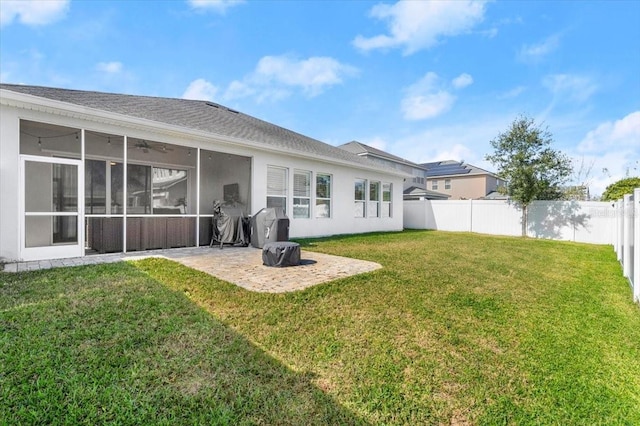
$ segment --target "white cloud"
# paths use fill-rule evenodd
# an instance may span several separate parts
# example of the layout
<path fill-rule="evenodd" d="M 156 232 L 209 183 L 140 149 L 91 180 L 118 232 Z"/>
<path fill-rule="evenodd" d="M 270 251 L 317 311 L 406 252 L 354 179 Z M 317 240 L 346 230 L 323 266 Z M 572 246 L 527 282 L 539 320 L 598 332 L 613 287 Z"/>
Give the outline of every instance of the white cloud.
<path fill-rule="evenodd" d="M 466 146 L 462 144 L 455 144 L 451 146 L 444 149 L 441 148 L 436 150 L 433 154 L 430 155 L 430 159 L 424 162 L 443 161 L 449 160 L 462 161 L 466 161 L 473 156 L 473 152 Z"/>
<path fill-rule="evenodd" d="M 518 96 L 526 90 L 526 86 L 518 86 L 506 92 L 502 93 L 497 96 L 497 98 L 501 100 L 504 99 L 514 98 Z"/>
<path fill-rule="evenodd" d="M 96 69 L 99 71 L 104 72 L 110 74 L 115 74 L 121 72 L 123 68 L 123 66 L 121 62 L 113 61 L 111 62 L 101 62 L 96 65 Z"/>
<path fill-rule="evenodd" d="M 241 81 L 236 80 L 231 83 L 225 92 L 225 99 L 230 100 L 250 96 L 256 96 L 257 101 L 261 102 L 266 100 L 275 101 L 288 96 L 296 89 L 300 89 L 306 96 L 313 97 L 325 91 L 329 87 L 343 83 L 346 78 L 354 76 L 359 72 L 356 68 L 342 63 L 330 57 L 312 57 L 305 59 L 298 59 L 285 55 L 280 56 L 265 56 L 258 61 L 255 69 Z"/>
<path fill-rule="evenodd" d="M 494 38 L 498 35 L 499 31 L 498 28 L 494 27 L 492 29 L 486 30 L 481 31 L 478 33 L 488 38 Z"/>
<path fill-rule="evenodd" d="M 223 99 L 234 99 L 241 98 L 253 95 L 255 92 L 255 90 L 246 84 L 242 82 L 235 80 L 229 85 L 224 94 Z"/>
<path fill-rule="evenodd" d="M 428 126 L 396 141 L 391 144 L 394 154 L 417 163 L 446 160 L 454 160 L 463 161 L 494 172 L 494 167 L 483 159 L 484 155 L 492 151 L 489 142 L 508 126 L 511 118 L 508 114 L 498 114 L 492 115 L 480 114 L 466 121 L 463 126 L 455 120 L 448 125 Z"/>
<path fill-rule="evenodd" d="M 375 49 L 403 48 L 406 56 L 422 49 L 427 49 L 438 43 L 441 38 L 454 36 L 469 32 L 475 25 L 483 20 L 485 9 L 485 1 L 472 1 L 468 0 L 460 1 L 446 1 L 430 0 L 428 1 L 400 1 L 393 5 L 379 4 L 373 7 L 370 12 L 370 16 L 387 22 L 389 33 L 368 37 L 359 35 L 352 41 L 355 47 L 364 51 Z"/>
<path fill-rule="evenodd" d="M 640 111 L 634 111 L 621 119 L 613 122 L 609 121 L 600 124 L 593 130 L 589 131 L 585 137 L 578 146 L 579 152 L 588 153 L 600 153 L 605 152 L 613 148 L 618 148 L 630 147 L 640 151 Z"/>
<path fill-rule="evenodd" d="M 64 17 L 69 9 L 70 0 L 2 0 L 0 10 L 0 26 L 8 25 L 15 20 L 23 24 L 33 26 L 44 25 L 52 23 Z"/>
<path fill-rule="evenodd" d="M 188 0 L 189 5 L 194 9 L 204 11 L 212 11 L 223 14 L 227 11 L 226 10 L 234 6 L 244 3 L 244 0 Z"/>
<path fill-rule="evenodd" d="M 363 143 L 377 149 L 381 150 L 386 151 L 387 147 L 387 142 L 382 138 L 378 136 L 377 136 L 370 139 L 367 139 L 363 140 Z"/>
<path fill-rule="evenodd" d="M 552 35 L 541 42 L 534 44 L 522 46 L 518 54 L 519 59 L 524 62 L 538 62 L 544 57 L 556 50 L 560 44 L 560 37 L 557 35 Z"/>
<path fill-rule="evenodd" d="M 453 87 L 456 89 L 460 89 L 468 86 L 472 84 L 473 80 L 472 76 L 466 73 L 464 73 L 452 80 Z"/>
<path fill-rule="evenodd" d="M 402 109 L 404 114 L 404 118 L 408 120 L 420 120 L 433 118 L 442 114 L 450 110 L 454 103 L 456 98 L 448 92 L 442 90 L 434 93 L 412 95 L 404 98 L 402 102 Z"/>
<path fill-rule="evenodd" d="M 547 75 L 543 80 L 543 86 L 550 90 L 555 97 L 577 102 L 583 102 L 590 98 L 597 90 L 598 88 L 597 84 L 588 77 L 578 75 L 564 74 Z"/>
<path fill-rule="evenodd" d="M 628 173 L 632 175 L 640 175 L 638 160 L 640 160 L 640 111 L 635 111 L 618 120 L 601 123 L 592 130 L 588 132 L 572 154 L 573 157 L 584 161 L 588 164 L 593 163 L 592 172 L 589 182 L 592 195 L 602 194 L 607 185 L 625 177 Z"/>
<path fill-rule="evenodd" d="M 181 97 L 185 99 L 204 100 L 213 101 L 219 89 L 209 82 L 204 79 L 200 78 L 195 80 L 191 82 Z"/>
<path fill-rule="evenodd" d="M 636 176 L 640 175 L 640 165 L 637 160 L 639 152 L 631 149 L 622 149 L 600 154 L 572 155 L 575 164 L 579 164 L 582 160 L 587 166 L 591 166 L 590 174 L 581 176 L 582 182 L 571 182 L 576 184 L 583 183 L 589 187 L 590 195 L 595 196 L 601 195 L 607 186 L 619 180 L 629 176 Z"/>
<path fill-rule="evenodd" d="M 450 93 L 446 84 L 435 72 L 428 72 L 421 80 L 405 89 L 406 94 L 401 103 L 401 107 L 405 120 L 421 120 L 433 118 L 445 113 L 452 108 L 456 100 L 456 96 Z M 473 83 L 473 78 L 468 74 L 464 73 L 452 80 L 451 85 L 454 89 L 461 89 Z"/>
<path fill-rule="evenodd" d="M 286 86 L 301 87 L 309 96 L 314 96 L 322 92 L 326 87 L 342 83 L 344 77 L 356 74 L 357 70 L 349 65 L 345 65 L 330 57 L 311 57 L 307 59 L 299 60 L 285 56 L 264 56 L 258 63 L 254 75 L 256 79 L 270 83 L 278 83 Z"/>

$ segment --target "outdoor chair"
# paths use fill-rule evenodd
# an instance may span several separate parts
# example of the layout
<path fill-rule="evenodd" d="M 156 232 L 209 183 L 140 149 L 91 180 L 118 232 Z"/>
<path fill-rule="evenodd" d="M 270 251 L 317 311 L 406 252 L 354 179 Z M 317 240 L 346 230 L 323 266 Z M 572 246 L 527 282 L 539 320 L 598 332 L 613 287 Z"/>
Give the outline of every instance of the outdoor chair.
<path fill-rule="evenodd" d="M 215 244 L 219 244 L 219 248 L 222 249 L 224 244 L 241 244 L 246 246 L 248 240 L 246 236 L 247 221 L 241 209 L 236 207 L 225 207 L 220 200 L 215 200 L 213 203 L 212 236 L 210 246 L 211 248 Z"/>

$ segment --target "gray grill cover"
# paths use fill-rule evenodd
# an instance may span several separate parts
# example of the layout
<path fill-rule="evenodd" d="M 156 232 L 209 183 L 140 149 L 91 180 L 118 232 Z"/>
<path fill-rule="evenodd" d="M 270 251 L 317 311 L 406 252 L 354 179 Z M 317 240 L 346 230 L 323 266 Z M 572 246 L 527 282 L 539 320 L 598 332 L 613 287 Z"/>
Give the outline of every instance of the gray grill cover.
<path fill-rule="evenodd" d="M 289 237 L 289 220 L 281 208 L 264 208 L 251 217 L 251 246 L 258 248 L 263 248 L 266 243 L 281 241 L 288 241 Z"/>
<path fill-rule="evenodd" d="M 226 206 L 222 206 L 220 201 L 216 200 L 214 203 L 214 216 L 212 220 L 212 237 L 210 245 L 217 244 L 239 244 L 248 245 L 247 237 L 244 230 L 243 221 L 245 220 L 242 209 Z"/>
<path fill-rule="evenodd" d="M 262 256 L 263 264 L 267 266 L 281 267 L 294 266 L 299 265 L 300 261 L 300 247 L 298 243 L 290 242 L 269 242 L 264 245 Z"/>

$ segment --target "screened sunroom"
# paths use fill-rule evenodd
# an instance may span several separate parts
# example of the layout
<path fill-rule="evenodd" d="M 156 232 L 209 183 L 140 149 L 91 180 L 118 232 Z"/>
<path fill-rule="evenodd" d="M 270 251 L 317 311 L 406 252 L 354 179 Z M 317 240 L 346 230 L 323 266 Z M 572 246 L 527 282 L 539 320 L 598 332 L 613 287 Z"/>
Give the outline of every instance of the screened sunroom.
<path fill-rule="evenodd" d="M 244 156 L 132 137 L 122 134 L 111 134 L 20 119 L 20 166 L 24 184 L 23 227 L 23 253 L 25 258 L 49 258 L 87 255 L 91 254 L 208 245 L 211 237 L 212 203 L 219 199 L 248 215 L 251 208 L 251 157 Z"/>

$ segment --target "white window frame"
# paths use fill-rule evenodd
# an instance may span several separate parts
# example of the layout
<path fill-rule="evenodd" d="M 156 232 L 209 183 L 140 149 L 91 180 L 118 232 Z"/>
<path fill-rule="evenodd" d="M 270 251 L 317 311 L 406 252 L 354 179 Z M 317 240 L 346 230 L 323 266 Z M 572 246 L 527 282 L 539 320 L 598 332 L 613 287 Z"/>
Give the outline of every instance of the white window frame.
<path fill-rule="evenodd" d="M 315 178 L 315 218 L 321 219 L 328 218 L 332 218 L 332 186 L 333 178 L 331 174 L 327 173 L 316 173 Z M 328 197 L 322 197 L 318 195 L 318 178 L 323 176 L 328 178 Z M 328 205 L 329 206 L 328 211 L 328 216 L 323 216 L 319 215 L 323 209 L 318 208 L 321 205 Z"/>
<path fill-rule="evenodd" d="M 367 218 L 367 209 L 366 207 L 367 201 L 368 183 L 367 179 L 357 178 L 354 181 L 354 217 L 359 218 Z M 356 198 L 356 185 L 361 184 L 363 185 L 362 194 L 363 198 L 361 199 Z"/>
<path fill-rule="evenodd" d="M 267 197 L 266 203 L 267 207 L 270 207 L 270 199 L 281 199 L 283 200 L 281 204 L 285 214 L 287 214 L 288 194 L 288 189 L 289 185 L 288 180 L 288 168 L 279 166 L 275 166 L 267 165 L 267 176 L 266 183 L 267 189 L 266 193 Z M 281 185 L 273 185 L 274 181 L 274 176 L 270 176 L 270 172 L 275 173 L 282 173 L 284 174 Z"/>
<path fill-rule="evenodd" d="M 367 207 L 368 217 L 380 217 L 381 213 L 380 205 L 381 199 L 381 181 L 370 181 L 368 185 L 367 198 L 368 198 Z M 372 198 L 372 192 L 373 188 L 377 188 L 377 192 L 374 194 L 376 199 Z"/>
<path fill-rule="evenodd" d="M 311 171 L 294 169 L 293 184 L 293 219 L 307 219 L 311 217 L 311 185 L 312 175 Z M 302 175 L 306 180 L 306 186 L 303 188 L 298 187 L 297 181 Z M 305 204 L 300 201 L 306 200 L 306 214 L 299 214 L 305 210 L 304 209 Z"/>
<path fill-rule="evenodd" d="M 431 190 L 438 190 L 438 181 L 437 179 L 433 179 L 431 182 Z"/>
<path fill-rule="evenodd" d="M 392 203 L 393 197 L 393 184 L 390 182 L 382 182 L 382 191 L 381 189 L 382 196 L 381 207 L 381 218 L 389 218 L 393 217 Z M 389 196 L 388 197 L 388 201 L 385 201 L 385 193 L 388 192 Z M 389 187 L 388 191 L 385 192 L 385 187 Z"/>
<path fill-rule="evenodd" d="M 450 190 L 451 188 L 451 183 L 452 185 L 451 179 L 445 179 L 444 182 L 444 189 L 446 190 Z"/>

